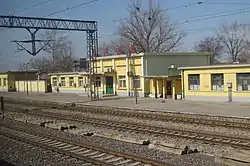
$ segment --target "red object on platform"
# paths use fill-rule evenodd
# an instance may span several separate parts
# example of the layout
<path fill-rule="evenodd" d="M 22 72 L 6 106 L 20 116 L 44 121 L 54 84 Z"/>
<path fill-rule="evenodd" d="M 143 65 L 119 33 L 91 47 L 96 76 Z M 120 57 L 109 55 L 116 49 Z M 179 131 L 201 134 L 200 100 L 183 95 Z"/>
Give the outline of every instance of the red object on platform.
<path fill-rule="evenodd" d="M 135 52 L 135 48 L 133 43 L 131 43 L 130 46 L 130 53 L 134 53 Z"/>
<path fill-rule="evenodd" d="M 108 47 L 104 48 L 104 56 L 108 56 L 108 48 L 106 48 Z"/>
<path fill-rule="evenodd" d="M 120 46 L 118 44 L 115 48 L 116 50 L 116 54 L 119 55 L 121 54 Z"/>

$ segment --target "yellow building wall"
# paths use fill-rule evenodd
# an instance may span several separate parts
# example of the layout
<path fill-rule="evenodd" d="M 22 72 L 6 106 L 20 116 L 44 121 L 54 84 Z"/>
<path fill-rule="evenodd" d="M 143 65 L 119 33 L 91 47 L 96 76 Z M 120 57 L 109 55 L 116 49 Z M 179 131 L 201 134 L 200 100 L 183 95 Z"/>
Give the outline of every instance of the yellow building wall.
<path fill-rule="evenodd" d="M 140 62 L 142 62 L 141 58 L 143 57 L 135 57 L 134 59 L 132 58 L 128 58 L 128 65 L 129 63 L 128 70 L 136 73 L 134 73 L 135 75 L 140 77 L 140 88 L 137 89 L 138 92 L 143 92 L 144 94 L 144 91 L 145 87 L 143 83 L 144 81 L 142 70 L 142 63 Z M 133 90 L 132 84 L 133 82 L 132 78 L 130 78 L 130 89 Z"/>
<path fill-rule="evenodd" d="M 96 77 L 100 77 L 101 79 L 101 87 L 98 87 L 99 94 L 106 93 L 106 81 L 105 77 L 108 76 L 113 76 L 114 86 L 113 88 L 114 92 L 118 92 L 125 93 L 128 91 L 128 83 L 126 88 L 120 88 L 119 85 L 119 76 L 126 76 L 127 78 L 127 71 L 128 69 L 126 57 L 116 58 L 112 58 L 112 57 L 109 59 L 99 59 L 96 61 L 97 73 Z M 58 87 L 60 92 L 64 91 L 72 91 L 76 92 L 84 89 L 83 87 L 79 87 L 78 82 L 78 77 L 88 78 L 88 75 L 84 76 L 77 74 L 71 75 L 68 73 L 57 75 L 56 73 L 51 75 L 51 83 L 53 87 L 53 78 L 57 78 L 60 84 L 62 76 L 63 77 L 65 77 L 65 86 Z M 142 91 L 144 87 L 142 86 L 144 85 L 142 81 L 143 81 L 142 72 L 142 66 L 141 61 L 142 63 L 141 57 L 136 57 L 135 62 L 135 74 L 139 76 L 140 76 L 140 82 L 141 84 L 139 89 L 138 87 L 138 91 Z M 74 77 L 74 83 L 76 83 L 76 87 L 70 87 L 69 84 L 69 79 L 70 77 Z M 115 73 L 107 73 L 109 68 L 110 68 L 114 69 Z M 131 92 L 133 89 L 131 88 L 132 86 L 132 80 L 129 81 L 131 81 L 130 86 Z M 54 88 L 52 87 L 55 92 L 55 86 Z M 105 73 L 104 75 L 102 74 Z"/>
<path fill-rule="evenodd" d="M 151 78 L 149 82 L 150 84 L 150 93 L 154 93 L 153 94 L 157 92 L 158 93 L 159 93 L 163 94 L 164 92 L 164 88 L 166 88 L 166 82 L 167 80 L 171 80 L 172 82 L 172 94 L 173 92 L 173 87 L 175 87 L 175 92 L 173 93 L 177 94 L 181 94 L 182 89 L 181 86 L 181 79 L 180 79 L 173 77 L 171 78 Z M 166 94 L 166 91 L 165 92 Z"/>
<path fill-rule="evenodd" d="M 116 75 L 116 82 L 117 82 L 116 84 L 117 92 L 126 93 L 127 91 L 128 84 L 127 86 L 126 84 L 126 88 L 119 87 L 119 76 L 125 76 L 125 78 L 127 74 L 126 71 L 126 58 L 121 58 L 117 59 L 114 59 Z"/>
<path fill-rule="evenodd" d="M 88 82 L 87 75 L 73 74 L 72 75 L 68 74 L 64 73 L 66 74 L 57 75 L 53 75 L 52 73 L 51 78 L 51 82 L 53 92 L 54 91 L 56 91 L 56 87 L 58 86 L 53 86 L 53 79 L 56 78 L 57 78 L 58 83 L 61 83 L 63 77 L 64 79 L 65 77 L 65 86 L 60 86 L 59 89 L 60 92 L 64 92 L 68 93 L 66 92 L 72 93 L 70 92 L 75 93 L 80 92 L 87 91 L 87 88 L 82 87 L 84 86 L 79 86 L 79 77 L 82 77 L 83 79 L 83 84 L 87 84 Z M 70 86 L 70 78 L 73 77 L 74 82 L 75 86 Z"/>
<path fill-rule="evenodd" d="M 0 91 L 8 91 L 8 75 L 6 74 L 0 74 Z M 4 85 L 4 79 L 6 79 L 6 85 Z"/>
<path fill-rule="evenodd" d="M 16 86 L 15 81 L 33 80 L 36 80 L 37 78 L 36 72 L 26 72 L 28 73 L 24 72 L 12 72 L 8 73 L 8 85 L 9 89 L 16 89 L 15 84 Z"/>
<path fill-rule="evenodd" d="M 183 75 L 184 81 L 184 94 L 188 96 L 188 95 L 195 96 L 222 96 L 227 97 L 228 95 L 228 90 L 227 83 L 232 83 L 232 88 L 233 96 L 236 97 L 250 97 L 250 91 L 237 91 L 237 84 L 236 73 L 243 73 L 249 71 L 250 71 L 250 68 L 245 68 L 241 67 L 243 68 L 231 68 L 217 69 L 213 69 L 193 70 L 185 70 Z M 213 91 L 211 87 L 211 74 L 224 74 L 224 90 L 222 91 Z M 188 75 L 191 74 L 200 74 L 200 90 L 189 90 Z"/>
<path fill-rule="evenodd" d="M 121 92 L 122 93 L 126 93 L 128 89 L 128 85 L 129 87 L 129 89 L 133 90 L 132 87 L 132 81 L 131 79 L 127 80 L 131 82 L 128 83 L 127 81 L 126 88 L 120 88 L 119 85 L 119 76 L 125 76 L 127 75 L 126 70 L 127 72 L 127 69 L 131 71 L 132 69 L 129 64 L 133 63 L 132 62 L 132 58 L 128 59 L 128 65 L 130 66 L 127 66 L 127 62 L 125 57 L 120 57 L 122 58 L 113 58 L 107 59 L 97 60 L 97 67 L 98 71 L 103 72 L 107 72 L 109 68 L 111 68 L 115 70 L 115 73 L 113 74 L 107 74 L 103 76 L 102 81 L 103 81 L 102 84 L 103 85 L 99 90 L 103 91 L 105 94 L 106 88 L 106 82 L 105 77 L 108 76 L 114 76 L 114 80 L 112 80 L 116 83 L 114 89 L 117 93 Z M 138 91 L 142 91 L 143 87 L 142 81 L 143 81 L 142 77 L 142 72 L 141 57 L 135 57 L 135 74 L 138 76 L 140 76 L 140 82 L 141 84 L 139 89 L 138 87 Z"/>
<path fill-rule="evenodd" d="M 107 72 L 108 67 L 109 68 L 112 68 L 113 66 L 113 64 L 112 59 L 107 59 L 109 60 L 102 60 L 102 62 L 103 72 Z"/>
<path fill-rule="evenodd" d="M 47 85 L 45 81 L 41 80 L 42 81 L 15 81 L 15 85 L 17 93 L 18 92 L 27 92 L 27 88 L 28 90 L 28 92 L 43 92 L 43 93 L 47 92 Z M 28 84 L 28 89 L 27 87 Z"/>

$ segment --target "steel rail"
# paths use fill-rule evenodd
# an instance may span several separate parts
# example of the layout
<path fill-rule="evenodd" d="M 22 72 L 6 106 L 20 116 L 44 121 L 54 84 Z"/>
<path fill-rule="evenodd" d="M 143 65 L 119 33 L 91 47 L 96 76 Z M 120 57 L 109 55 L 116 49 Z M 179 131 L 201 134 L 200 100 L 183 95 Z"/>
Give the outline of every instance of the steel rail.
<path fill-rule="evenodd" d="M 128 131 L 140 132 L 150 134 L 160 135 L 164 135 L 174 137 L 202 141 L 209 143 L 213 143 L 220 144 L 229 145 L 233 147 L 250 150 L 250 138 L 234 137 L 222 135 L 215 134 L 211 134 L 203 132 L 176 129 L 164 127 L 159 127 L 147 125 L 141 125 L 136 123 L 126 122 L 120 122 L 95 118 L 85 117 L 77 115 L 68 115 L 56 113 L 46 112 L 42 111 L 28 112 L 23 112 L 28 115 L 39 116 L 61 120 L 65 120 L 74 122 L 83 123 L 88 123 L 99 126 L 103 127 L 104 126 L 111 128 L 117 128 L 122 129 Z"/>
<path fill-rule="evenodd" d="M 84 109 L 84 112 L 96 113 L 103 114 L 108 114 L 120 116 L 133 117 L 137 117 L 143 119 L 152 120 L 167 121 L 178 122 L 195 124 L 202 125 L 206 125 L 213 126 L 218 127 L 216 126 L 235 128 L 250 130 L 250 123 L 238 122 L 222 120 L 217 120 L 202 118 L 185 117 L 178 115 L 167 115 L 151 113 L 146 112 L 146 114 L 137 111 L 133 112 L 121 110 L 113 110 L 101 107 L 92 106 L 72 107 L 65 105 L 59 104 L 57 103 L 43 104 L 40 102 L 30 102 L 28 103 L 37 106 L 41 106 L 41 105 L 46 108 L 50 108 L 57 109 L 55 108 L 73 110 L 79 109 Z M 22 104 L 25 104 L 25 101 L 15 101 Z M 12 102 L 10 101 L 8 100 L 8 102 Z"/>
<path fill-rule="evenodd" d="M 57 151 L 59 154 L 61 151 L 66 155 L 71 156 L 97 165 L 108 166 L 119 165 L 123 165 L 122 163 L 112 163 L 116 161 L 114 160 L 120 161 L 117 159 L 123 159 L 124 165 L 127 165 L 125 162 L 129 162 L 132 165 L 140 165 L 149 164 L 153 166 L 172 166 L 174 165 L 163 162 L 149 159 L 144 157 L 132 155 L 133 154 L 127 154 L 100 147 L 95 145 L 89 144 L 83 142 L 79 142 L 68 140 L 58 137 L 50 135 L 45 133 L 41 133 L 34 131 L 26 130 L 20 127 L 14 127 L 4 125 L 4 128 L 10 129 L 14 130 L 20 134 L 12 136 L 12 138 L 16 138 L 20 140 L 20 141 L 24 140 L 25 142 L 29 143 L 52 150 Z M 109 156 L 113 156 L 113 160 L 109 161 L 102 159 L 104 155 Z M 5 134 L 1 129 L 0 134 Z M 22 133 L 28 133 L 22 137 Z M 68 150 L 64 147 L 69 148 Z"/>

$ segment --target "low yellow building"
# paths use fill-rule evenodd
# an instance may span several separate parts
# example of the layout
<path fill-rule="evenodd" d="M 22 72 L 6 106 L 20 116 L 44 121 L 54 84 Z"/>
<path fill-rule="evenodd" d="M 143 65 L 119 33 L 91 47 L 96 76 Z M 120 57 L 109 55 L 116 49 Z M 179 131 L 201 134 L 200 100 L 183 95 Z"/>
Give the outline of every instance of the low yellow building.
<path fill-rule="evenodd" d="M 0 91 L 8 91 L 8 74 L 4 73 L 0 73 Z"/>
<path fill-rule="evenodd" d="M 188 100 L 195 100 L 218 101 L 229 101 L 230 97 L 234 101 L 250 101 L 250 64 L 234 64 L 230 65 L 215 65 L 207 66 L 187 67 L 183 67 L 177 68 L 182 71 L 182 97 Z"/>
<path fill-rule="evenodd" d="M 15 81 L 20 80 L 35 80 L 37 78 L 36 73 L 35 71 L 22 72 L 20 71 L 8 71 L 10 72 L 0 73 L 0 91 L 16 91 L 16 86 Z"/>
<path fill-rule="evenodd" d="M 204 52 L 196 53 L 198 52 L 192 52 L 184 53 L 177 52 L 173 53 L 142 53 L 130 55 L 120 55 L 97 57 L 96 64 L 97 67 L 95 75 L 96 79 L 95 85 L 100 96 L 103 95 L 111 94 L 123 96 L 134 96 L 135 86 L 139 96 L 142 97 L 150 96 L 155 97 L 160 97 L 164 98 L 169 97 L 171 98 L 176 96 L 176 94 L 181 95 L 181 77 L 177 67 L 182 66 L 208 65 L 210 62 L 210 53 Z M 57 88 L 59 88 L 59 92 L 64 93 L 77 93 L 88 94 L 89 89 L 88 74 L 87 72 L 70 72 L 68 73 L 51 73 L 51 83 L 53 87 L 53 92 L 57 92 Z"/>
<path fill-rule="evenodd" d="M 50 92 L 48 82 L 45 80 L 27 80 L 25 81 L 15 81 L 15 85 L 17 93 L 18 92 L 25 92 L 29 91 L 27 92 L 38 93 L 45 93 Z"/>
<path fill-rule="evenodd" d="M 52 92 L 57 92 L 57 88 L 58 88 L 60 93 L 75 93 L 88 94 L 88 89 L 87 85 L 88 85 L 87 73 L 85 72 L 67 72 L 65 73 L 50 73 L 51 78 Z"/>

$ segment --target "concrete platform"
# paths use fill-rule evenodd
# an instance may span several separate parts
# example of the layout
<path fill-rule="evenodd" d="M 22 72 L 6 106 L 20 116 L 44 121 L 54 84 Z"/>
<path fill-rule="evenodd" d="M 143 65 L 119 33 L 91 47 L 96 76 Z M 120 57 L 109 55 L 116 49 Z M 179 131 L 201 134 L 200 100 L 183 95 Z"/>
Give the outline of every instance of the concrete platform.
<path fill-rule="evenodd" d="M 197 114 L 205 114 L 219 116 L 249 117 L 250 117 L 250 103 L 236 102 L 229 103 L 223 102 L 199 102 L 195 101 L 175 100 L 166 100 L 163 103 L 161 99 L 143 98 L 138 98 L 138 104 L 135 103 L 135 98 L 131 98 L 111 97 L 105 97 L 98 101 L 89 101 L 88 97 L 82 96 L 75 94 L 37 94 L 35 93 L 28 96 L 24 93 L 10 92 L 11 93 L 5 92 L 0 92 L 0 96 L 9 97 L 19 99 L 38 100 L 60 102 L 62 103 L 67 102 L 74 102 L 78 104 L 89 105 L 93 105 L 113 107 L 118 107 L 140 109 L 146 109 L 154 111 L 167 112 L 169 111 L 174 112 L 181 112 Z"/>

